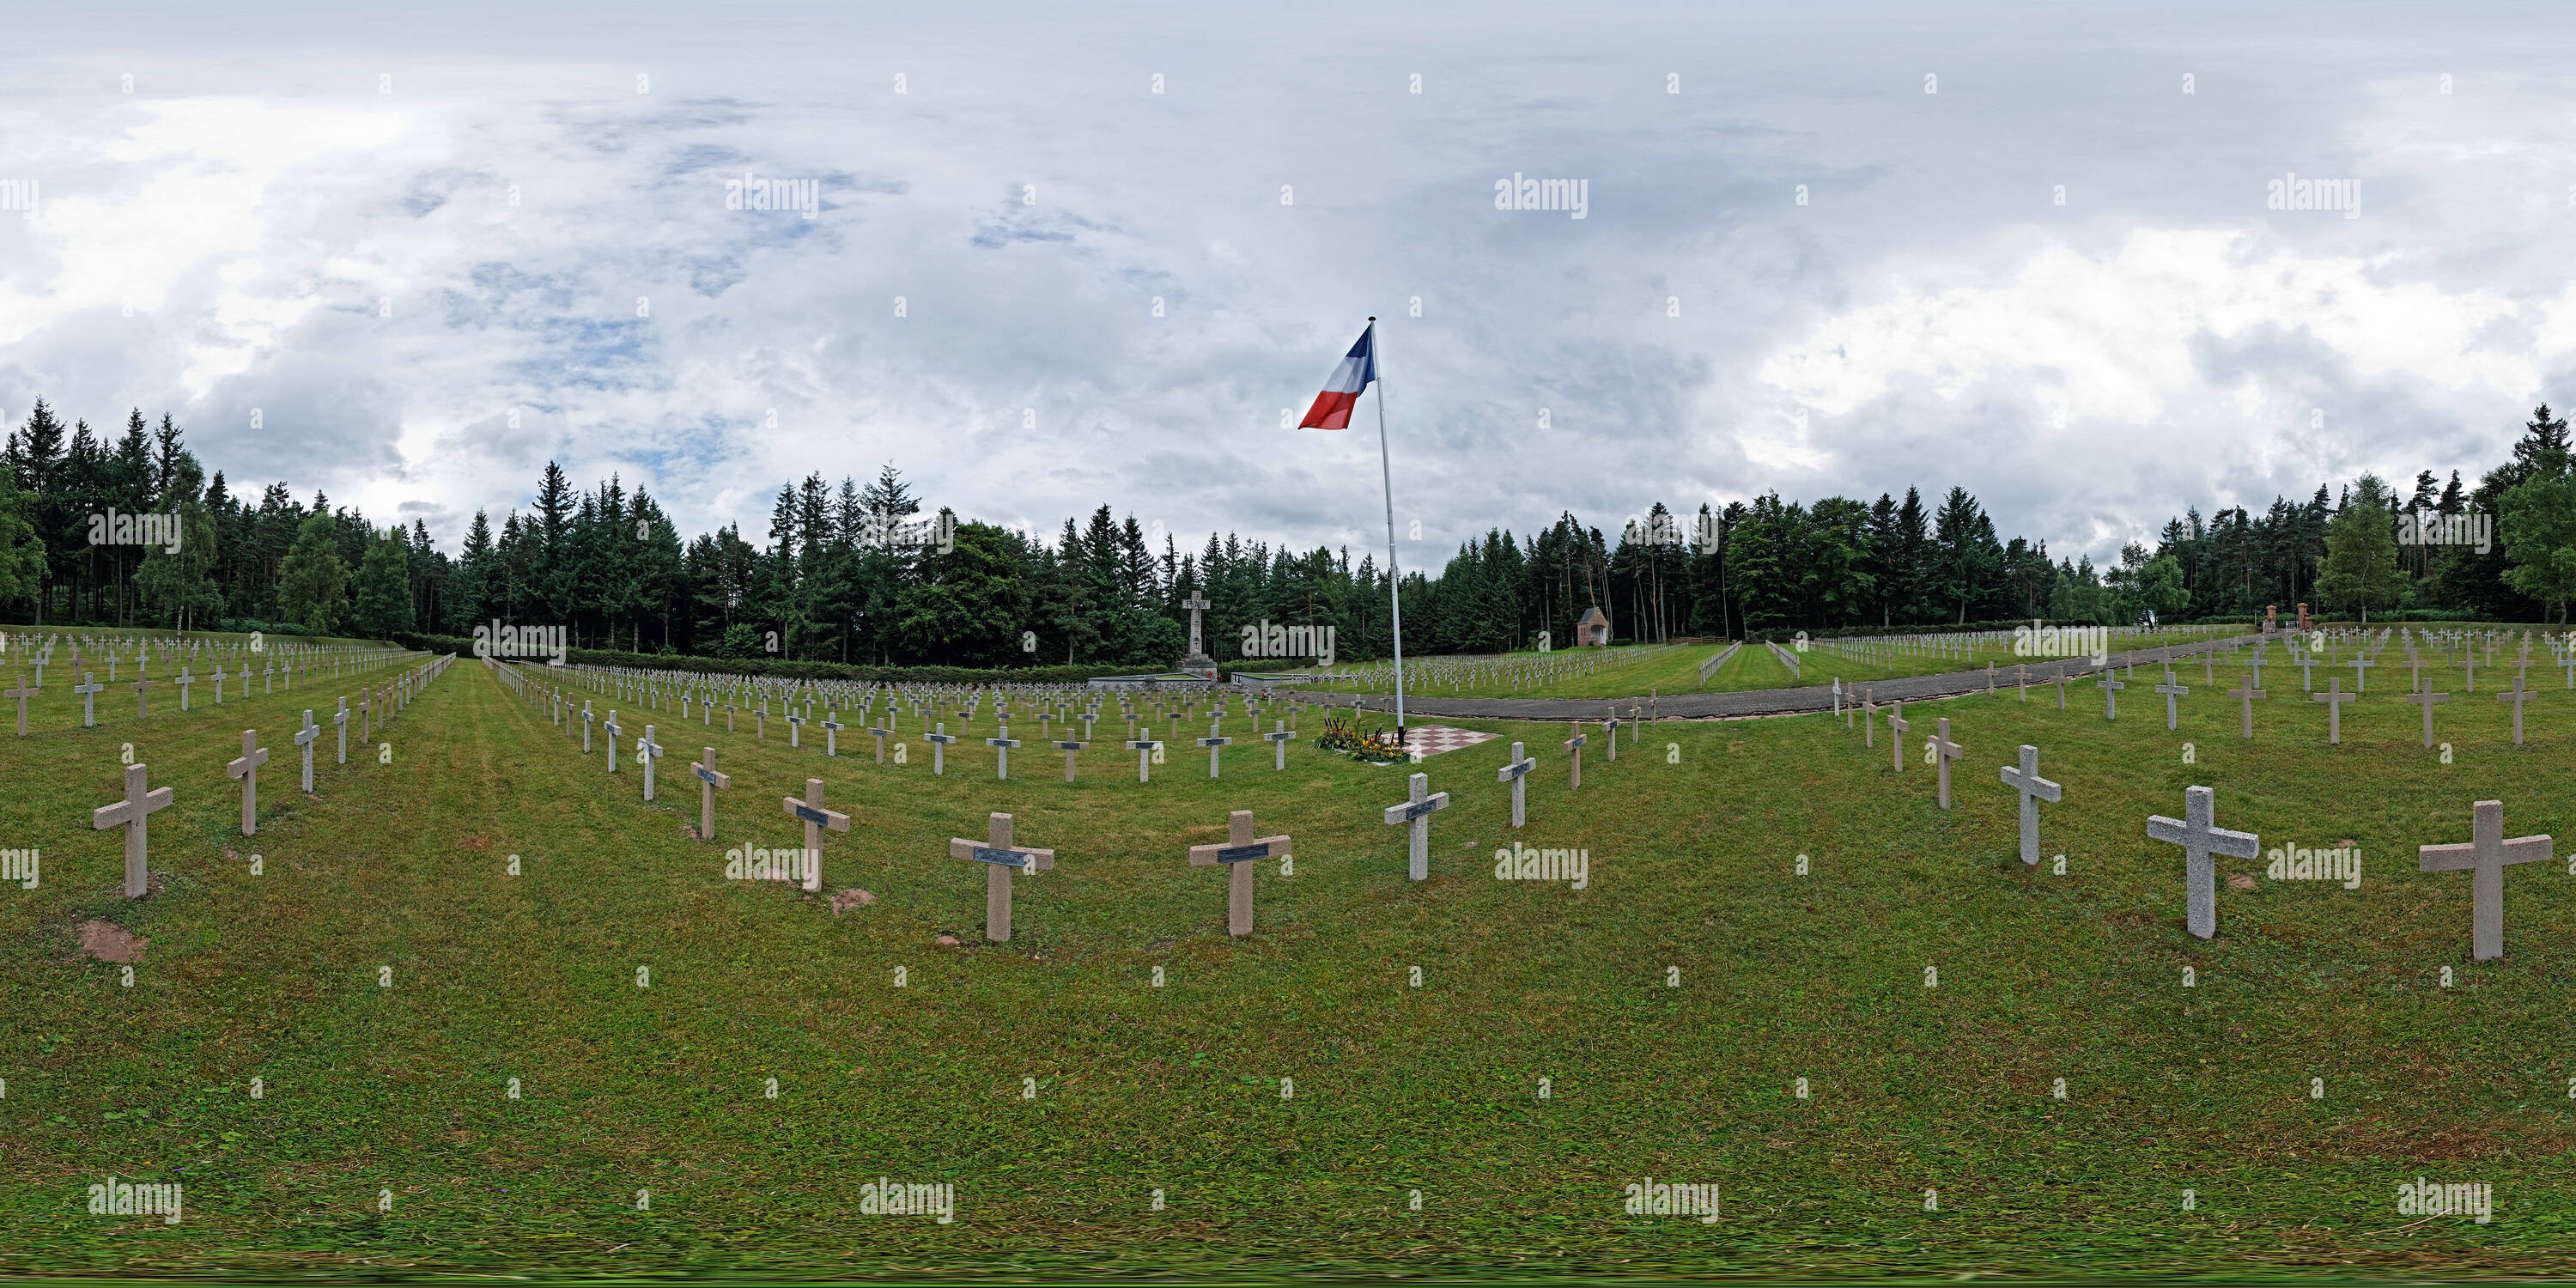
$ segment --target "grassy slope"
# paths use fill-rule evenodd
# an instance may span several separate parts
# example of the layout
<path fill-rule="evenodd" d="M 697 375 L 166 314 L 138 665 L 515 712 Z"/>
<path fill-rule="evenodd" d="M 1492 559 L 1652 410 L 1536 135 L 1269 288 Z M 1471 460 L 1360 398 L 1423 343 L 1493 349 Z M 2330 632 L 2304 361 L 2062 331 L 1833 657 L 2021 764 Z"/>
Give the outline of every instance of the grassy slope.
<path fill-rule="evenodd" d="M 1061 782 L 1061 757 L 1027 752 L 996 784 L 987 748 L 967 743 L 940 778 L 657 715 L 665 796 L 641 802 L 632 765 L 611 780 L 477 666 L 461 662 L 388 737 L 396 758 L 328 771 L 309 802 L 278 737 L 252 846 L 231 833 L 242 708 L 68 732 L 59 705 L 0 753 L 16 793 L 8 843 L 42 845 L 48 879 L 8 889 L 0 1211 L 20 1230 L 0 1266 L 943 1264 L 1872 1269 L 2556 1264 L 2576 1227 L 2562 1004 L 2576 919 L 2563 861 L 2508 875 L 2508 953 L 2471 965 L 2466 875 L 2413 872 L 2412 845 L 2467 838 L 2468 801 L 2500 796 L 2513 834 L 2576 830 L 2564 770 L 2576 701 L 2554 689 L 2531 711 L 2533 746 L 2506 746 L 2507 709 L 2463 693 L 2440 715 L 2456 763 L 2416 746 L 2416 708 L 2376 694 L 2323 746 L 2323 712 L 2282 698 L 2258 712 L 2258 739 L 2235 738 L 2235 708 L 2195 695 L 2169 735 L 2143 706 L 2108 726 L 2083 706 L 1982 698 L 1916 706 L 1967 745 L 1954 813 L 1826 717 L 1666 725 L 1568 797 L 1556 729 L 1524 728 L 1425 767 L 1457 805 L 1436 817 L 1433 881 L 1403 881 L 1401 830 L 1381 825 L 1403 775 L 1294 748 L 1285 775 L 1249 748 L 1211 784 L 1199 754 L 1175 754 L 1154 783 L 1123 752 L 1087 754 L 1083 783 Z M 2220 938 L 2183 934 L 2179 854 L 2141 839 L 2146 814 L 2219 787 L 2219 822 L 2318 847 L 2351 837 L 2367 856 L 2359 891 L 2319 883 L 2222 890 Z M 826 884 L 879 897 L 839 918 L 795 891 L 721 881 L 722 845 L 689 841 L 698 800 L 682 763 L 710 740 L 735 778 L 721 836 L 795 844 L 777 799 L 811 773 L 829 782 L 852 832 L 827 841 Z M 181 791 L 157 822 L 156 867 L 172 888 L 137 908 L 114 896 L 115 836 L 86 829 L 127 738 Z M 1022 844 L 1055 845 L 1057 871 L 1022 881 L 1019 939 L 974 945 L 981 868 L 945 857 L 949 837 L 1016 813 Z M 1297 875 L 1258 876 L 1260 933 L 1223 936 L 1223 876 L 1185 863 L 1186 845 L 1220 839 L 1229 807 L 1298 837 Z M 1493 783 L 1510 736 L 1534 738 L 1529 845 L 1587 847 L 1591 890 L 1491 879 L 1492 849 L 1509 841 L 1508 797 Z M 2071 856 L 2067 877 L 2012 859 L 2012 796 L 1993 781 L 2013 745 L 2034 740 L 2066 802 L 2044 809 L 2048 848 Z M 177 1227 L 72 1215 L 104 1173 L 189 1183 L 189 1220 Z M 2398 1232 L 2393 1190 L 2416 1174 L 2495 1185 L 2495 1226 L 2439 1221 Z M 1619 1185 L 1651 1175 L 1725 1186 L 1716 1227 L 1619 1213 Z M 957 1224 L 857 1217 L 863 1177 L 953 1181 Z M 153 937 L 132 990 L 71 931 L 93 914 Z M 284 730 L 304 692 L 250 708 Z"/>

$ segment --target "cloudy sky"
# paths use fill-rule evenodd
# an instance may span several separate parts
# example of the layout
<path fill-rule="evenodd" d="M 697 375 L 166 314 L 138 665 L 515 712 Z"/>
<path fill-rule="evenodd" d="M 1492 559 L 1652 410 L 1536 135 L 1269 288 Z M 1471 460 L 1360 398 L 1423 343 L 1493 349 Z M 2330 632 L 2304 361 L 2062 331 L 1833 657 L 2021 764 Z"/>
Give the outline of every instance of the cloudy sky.
<path fill-rule="evenodd" d="M 1528 531 L 1566 508 L 1607 529 L 1646 506 L 1969 486 L 2011 532 L 2100 558 L 2182 509 L 2303 497 L 2322 482 L 2494 464 L 2535 401 L 2576 402 L 2574 13 L 2550 5 L 1618 5 L 1015 5 L 442 3 L 431 18 L 251 0 L 222 6 L 95 4 L 14 20 L 0 60 L 0 193 L 35 211 L 0 214 L 0 414 L 16 424 L 38 396 L 97 425 L 169 409 L 241 491 L 278 479 L 456 539 L 475 508 L 523 505 L 544 460 L 651 488 L 691 533 L 739 520 L 756 542 L 781 483 L 900 466 L 935 505 L 1046 531 L 1104 501 L 1194 543 L 1213 527 L 1304 546 L 1384 541 L 1374 400 L 1346 433 L 1288 430 L 1370 313 L 1381 316 L 1399 526 L 1417 564 L 1493 524 Z M 1584 212 L 1496 210 L 1496 181 L 1582 180 Z M 2272 210 L 2272 183 L 2328 179 L 2358 210 Z M 814 192 L 814 211 L 728 209 L 746 178 Z"/>

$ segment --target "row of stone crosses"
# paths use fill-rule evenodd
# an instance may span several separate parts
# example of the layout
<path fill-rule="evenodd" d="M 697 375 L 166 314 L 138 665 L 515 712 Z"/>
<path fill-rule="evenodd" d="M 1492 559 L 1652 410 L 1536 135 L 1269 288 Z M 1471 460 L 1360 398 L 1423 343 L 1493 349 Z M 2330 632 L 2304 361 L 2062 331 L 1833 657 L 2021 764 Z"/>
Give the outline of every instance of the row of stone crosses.
<path fill-rule="evenodd" d="M 149 673 L 154 660 L 150 639 L 133 640 L 129 649 L 120 649 L 118 640 L 86 640 L 92 652 L 84 657 L 82 638 L 72 639 L 68 664 L 80 672 L 82 681 L 69 690 L 81 699 L 81 727 L 97 726 L 95 700 L 111 683 L 130 688 L 137 695 L 137 719 L 148 718 L 151 689 L 162 684 L 178 688 L 180 712 L 189 711 L 194 685 L 212 684 L 216 706 L 224 704 L 226 682 L 238 680 L 238 697 L 249 699 L 255 675 L 244 645 L 190 641 L 180 645 L 164 640 L 161 656 L 165 678 L 155 681 Z M 264 685 L 263 695 L 275 693 L 281 679 L 290 693 L 300 665 L 309 684 L 317 678 L 338 678 L 380 668 L 405 654 L 382 647 L 281 645 L 262 649 L 262 664 L 256 676 Z M 42 695 L 45 671 L 62 636 L 51 636 L 24 648 L 35 677 L 20 671 L 15 687 L 0 691 L 0 699 L 16 703 L 16 736 L 28 736 L 28 703 Z M 94 671 L 80 668 L 103 659 L 110 670 L 107 682 L 97 681 Z M 132 663 L 138 676 L 130 684 L 121 680 L 120 666 Z M 212 673 L 202 677 L 195 673 L 198 660 L 212 661 Z M 228 674 L 229 658 L 241 661 L 238 674 Z"/>
<path fill-rule="evenodd" d="M 148 817 L 174 803 L 173 787 L 149 788 L 149 764 L 139 762 L 125 767 L 123 799 L 93 810 L 93 829 L 125 828 L 125 897 L 142 898 L 148 891 Z M 384 681 L 361 705 L 362 742 L 384 727 L 450 665 L 453 654 L 426 661 Z M 240 782 L 241 834 L 257 835 L 257 772 L 269 759 L 269 749 L 259 746 L 256 728 L 242 731 L 242 755 L 226 764 L 225 775 Z M 302 791 L 313 794 L 313 746 L 321 733 L 307 708 L 302 729 L 293 739 L 302 751 Z M 350 711 L 343 696 L 339 714 L 339 764 L 347 764 L 346 726 Z"/>
<path fill-rule="evenodd" d="M 1254 861 L 1289 855 L 1290 836 L 1256 838 L 1252 812 L 1235 811 L 1230 814 L 1228 842 L 1190 847 L 1190 865 L 1228 867 L 1228 935 L 1246 937 L 1253 932 Z M 1052 869 L 1053 850 L 1012 845 L 1012 816 L 993 812 L 984 843 L 953 837 L 951 856 L 987 864 L 987 939 L 1000 943 L 1009 940 L 1012 872 Z M 1449 792 L 1429 792 L 1427 773 L 1410 775 L 1407 800 L 1384 808 L 1384 823 L 1408 827 L 1408 879 L 1429 879 L 1430 816 L 1450 806 Z M 803 797 L 782 797 L 782 812 L 805 824 L 804 853 L 811 858 L 800 874 L 805 891 L 822 889 L 820 858 L 824 831 L 849 831 L 850 815 L 828 808 L 823 779 L 807 778 Z M 550 722 L 572 737 L 564 694 L 524 675 L 519 667 L 486 659 L 487 667 L 529 706 L 550 713 Z M 700 841 L 715 839 L 715 792 L 730 789 L 732 777 L 716 768 L 716 749 L 710 746 L 688 767 L 701 784 Z M 1510 762 L 1496 771 L 1497 781 L 1511 787 L 1513 828 L 1527 825 L 1526 779 L 1538 763 L 1515 741 Z M 642 797 L 655 800 L 655 766 L 666 753 L 649 723 L 631 750 L 643 767 Z M 1570 790 L 1580 788 L 1583 750 L 1591 738 L 1579 721 L 1564 746 L 1569 753 Z M 615 774 L 625 749 L 614 709 L 606 721 L 608 773 Z M 997 776 L 1007 780 L 1007 750 L 1019 742 L 1005 737 L 985 740 L 998 746 Z M 1615 716 L 1604 722 L 1609 760 L 1616 761 L 1620 723 Z M 1281 735 L 1262 735 L 1275 744 L 1274 771 L 1285 770 L 1285 741 Z M 591 754 L 591 721 L 582 721 L 583 754 Z M 1068 751 L 1067 781 L 1072 781 L 1071 756 L 1083 744 L 1059 742 Z M 1216 746 L 1211 746 L 1210 778 L 1217 777 Z M 1159 749 L 1160 743 L 1131 741 L 1128 746 Z M 1630 739 L 1633 744 L 1643 726 L 1630 722 Z"/>
<path fill-rule="evenodd" d="M 2470 842 L 2419 845 L 2419 870 L 2472 872 L 2472 948 L 2475 961 L 2503 957 L 2503 869 L 2507 866 L 2553 859 L 2552 837 L 2545 834 L 2505 839 L 2501 801 L 2474 801 Z M 2186 922 L 2190 934 L 2206 940 L 2217 934 L 2215 856 L 2254 858 L 2262 853 L 2258 834 L 2215 827 L 2215 791 L 2206 785 L 2186 788 L 2183 819 L 2153 815 L 2145 822 L 2148 838 L 2182 847 L 2185 856 Z M 2036 745 L 2018 746 L 2018 764 L 2000 768 L 2000 781 L 2018 794 L 2020 858 L 2026 866 L 2040 863 L 2039 804 L 2060 802 L 2063 786 L 2040 775 Z M 1942 810 L 1952 809 L 1950 766 L 1966 752 L 1951 736 L 1951 720 L 1941 717 L 1926 742 L 1926 755 L 1936 765 L 1936 798 Z M 1905 771 L 1905 736 L 1911 727 L 1899 701 L 1886 709 L 1894 773 Z M 1855 708 L 1862 713 L 1864 731 L 1874 729 L 1878 709 L 1865 694 L 1861 704 L 1842 706 L 1847 728 Z M 2520 699 L 2530 696 L 2517 685 L 2504 699 L 2515 701 L 2515 744 L 2522 744 Z M 2175 727 L 2170 666 L 2166 684 L 2157 688 L 2168 696 L 2167 728 Z M 2101 682 L 2110 704 L 2121 684 L 2106 674 Z M 2431 746 L 2430 705 L 2426 705 L 2426 746 Z M 2064 711 L 2064 677 L 2059 676 L 2059 709 Z M 2106 719 L 2116 719 L 2116 705 L 2106 705 Z M 2565 650 L 2563 660 L 2576 662 L 2576 650 Z M 2244 737 L 2251 737 L 2250 713 L 2244 723 Z M 2243 690 L 2230 694 L 2251 703 Z M 1865 744 L 1874 745 L 1874 735 L 1865 732 Z M 2315 700 L 2328 701 L 2327 693 L 2314 693 Z M 2255 665 L 2261 665 L 2258 642 Z"/>
<path fill-rule="evenodd" d="M 2524 705 L 2540 694 L 2524 682 L 2532 660 L 2530 633 L 2523 633 L 2516 659 L 2498 661 L 2501 633 L 2481 633 L 2482 639 L 2427 633 L 2424 647 L 2437 649 L 2442 655 L 2429 661 L 2411 638 L 2401 640 L 2411 687 L 2399 700 L 2420 708 L 2423 746 L 2435 746 L 2434 707 L 2452 700 L 2451 692 L 2434 690 L 2422 675 L 2425 666 L 2464 671 L 2469 694 L 2476 691 L 2476 669 L 2501 665 L 2514 667 L 2513 685 L 2495 694 L 2496 702 L 2512 704 L 2512 735 L 2515 746 L 2524 744 Z M 2288 640 L 2289 666 L 2299 668 L 2310 702 L 2325 705 L 2330 745 L 2340 745 L 2341 708 L 2368 693 L 2368 668 L 2381 664 L 2391 633 L 2385 629 L 2370 637 L 2315 632 L 2317 639 L 2340 639 L 2321 660 L 2317 648 L 2303 648 L 2296 639 Z M 2201 648 L 2205 688 L 2216 689 L 2215 666 L 2222 664 L 2247 668 L 2237 686 L 2223 691 L 2240 706 L 2240 736 L 2253 739 L 2253 703 L 2271 696 L 2263 686 L 2262 668 L 2274 664 L 2268 656 L 2269 636 Z M 2166 728 L 2178 729 L 2179 700 L 2192 691 L 2176 674 L 2174 649 L 2162 650 L 2163 682 L 2149 690 L 2164 697 Z M 2092 685 L 2103 693 L 2105 719 L 2117 721 L 2117 695 L 2136 681 L 2134 660 L 2121 669 L 2126 681 L 2106 666 Z M 2545 637 L 2554 657 L 2547 665 L 2566 672 L 2565 688 L 2576 691 L 2576 646 L 2565 637 Z M 1834 686 L 1834 709 L 1848 721 L 1853 707 L 1874 718 L 1879 708 L 1866 687 L 1857 702 L 1847 700 L 1848 690 L 1837 680 Z M 2357 688 L 2343 691 L 2340 677 L 2330 677 L 2326 691 L 2313 688 L 2315 666 L 2352 667 Z M 2067 687 L 2081 680 L 2060 663 L 2054 674 L 2037 677 L 2038 684 L 2056 686 L 2058 710 L 2067 710 Z M 2028 664 L 2021 664 L 2013 681 L 2025 702 L 2032 678 Z M 1998 673 L 1989 662 L 1987 692 L 1996 692 Z M 2339 657 L 2345 643 L 2356 650 L 2349 661 Z M 2251 656 L 2238 656 L 2250 644 Z"/>
<path fill-rule="evenodd" d="M 1075 781 L 1076 754 L 1093 746 L 1093 724 L 1102 719 L 1121 719 L 1128 725 L 1124 748 L 1139 753 L 1139 781 L 1149 781 L 1154 756 L 1166 749 L 1165 741 L 1150 735 L 1158 718 L 1173 722 L 1172 740 L 1180 742 L 1179 722 L 1203 714 L 1196 695 L 1182 691 L 1171 706 L 1156 702 L 1147 713 L 1124 691 L 1041 685 L 950 687 L 790 681 L 771 687 L 726 684 L 731 677 L 684 676 L 585 667 L 543 668 L 538 674 L 568 671 L 577 684 L 689 718 L 694 697 L 701 724 L 711 727 L 716 695 L 741 696 L 744 704 L 726 701 L 727 731 L 733 733 L 738 713 L 756 720 L 756 735 L 765 741 L 771 700 L 779 701 L 791 748 L 800 748 L 802 731 L 810 725 L 824 731 L 826 756 L 837 757 L 837 735 L 856 723 L 860 734 L 875 738 L 875 762 L 885 764 L 887 739 L 898 737 L 906 706 L 932 750 L 934 773 L 945 775 L 945 749 L 967 735 L 949 733 L 945 712 L 969 728 L 991 699 L 997 734 L 981 741 L 995 748 L 997 776 L 1007 779 L 1010 750 L 1032 744 L 1008 735 L 1015 704 L 1024 723 L 1032 717 L 1041 725 L 1039 742 L 1065 753 L 1066 782 Z M 1243 694 L 1243 712 L 1256 730 L 1246 740 L 1274 743 L 1274 769 L 1284 769 L 1285 744 L 1297 738 L 1296 717 L 1306 706 L 1298 696 L 1284 693 L 1265 708 L 1257 695 Z M 1189 740 L 1209 751 L 1211 778 L 1220 776 L 1221 750 L 1237 741 L 1222 730 L 1232 696 L 1221 690 L 1208 693 L 1209 736 Z M 559 687 L 550 689 L 553 721 L 559 725 L 576 716 L 582 723 L 584 753 L 591 753 L 590 730 L 601 718 L 588 699 L 573 713 Z M 619 753 L 616 708 L 607 712 L 612 764 Z M 1115 716 L 1104 715 L 1101 704 L 1113 696 L 1120 709 Z M 1263 714 L 1275 715 L 1271 733 L 1257 732 Z M 1082 738 L 1070 737 L 1076 720 L 1084 724 Z M 1066 738 L 1053 737 L 1056 723 L 1066 725 Z M 817 721 L 813 709 L 824 703 L 824 715 Z"/>

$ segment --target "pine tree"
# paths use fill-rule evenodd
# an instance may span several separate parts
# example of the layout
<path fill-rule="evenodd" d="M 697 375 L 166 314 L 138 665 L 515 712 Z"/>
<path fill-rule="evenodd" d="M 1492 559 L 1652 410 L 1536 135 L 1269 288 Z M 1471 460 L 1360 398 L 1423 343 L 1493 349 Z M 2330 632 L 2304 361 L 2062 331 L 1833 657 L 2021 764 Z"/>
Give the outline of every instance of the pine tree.
<path fill-rule="evenodd" d="M 407 546 L 397 527 L 380 536 L 370 535 L 354 587 L 354 601 L 349 616 L 350 629 L 363 637 L 380 639 L 411 630 L 414 622 L 410 587 Z"/>
<path fill-rule="evenodd" d="M 328 512 L 318 509 L 303 521 L 281 567 L 277 610 L 287 621 L 299 624 L 315 635 L 329 635 L 338 629 L 345 612 L 347 570 L 338 553 L 336 523 Z"/>

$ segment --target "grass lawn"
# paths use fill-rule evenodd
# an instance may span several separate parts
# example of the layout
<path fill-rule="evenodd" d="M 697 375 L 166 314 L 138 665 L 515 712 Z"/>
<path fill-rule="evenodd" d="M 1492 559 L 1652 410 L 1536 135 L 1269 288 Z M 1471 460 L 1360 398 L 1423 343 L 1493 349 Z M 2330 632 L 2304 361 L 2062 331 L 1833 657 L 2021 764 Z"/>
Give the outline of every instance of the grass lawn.
<path fill-rule="evenodd" d="M 977 721 L 936 778 L 908 718 L 909 765 L 877 765 L 863 736 L 839 756 L 624 708 L 628 745 L 650 720 L 666 749 L 654 802 L 467 658 L 381 737 L 392 756 L 317 769 L 318 800 L 294 791 L 294 716 L 346 684 L 134 719 L 130 691 L 85 732 L 54 670 L 25 740 L 0 737 L 7 847 L 42 848 L 41 887 L 8 891 L 0 943 L 0 1201 L 7 1271 L 380 1275 L 411 1270 L 759 1268 L 812 1273 L 1223 1271 L 1861 1274 L 1989 1271 L 2362 1273 L 2562 1268 L 2575 1227 L 2576 1066 L 2563 1015 L 2576 960 L 2576 867 L 2564 857 L 2507 871 L 2505 959 L 2471 963 L 2468 874 L 2416 872 L 2415 845 L 2468 840 L 2471 800 L 2503 798 L 2508 835 L 2576 833 L 2576 697 L 2553 685 L 2530 707 L 2523 749 L 2485 683 L 2438 710 L 2447 764 L 2391 684 L 2344 711 L 2344 746 L 2280 671 L 2243 742 L 2234 704 L 2196 684 L 2171 734 L 2152 695 L 2131 691 L 2117 723 L 2047 690 L 1912 705 L 1913 764 L 1828 716 L 1658 724 L 1609 764 L 1597 733 L 1570 794 L 1559 727 L 1456 721 L 1506 735 L 1420 766 L 1453 805 L 1432 817 L 1432 880 L 1404 880 L 1404 829 L 1380 822 L 1407 776 L 1292 744 L 1285 774 L 1262 745 L 1236 745 L 1211 783 L 1201 750 L 1176 746 L 1148 785 L 1104 733 L 1068 787 L 1061 754 L 1025 745 L 1000 783 Z M 2362 886 L 2264 880 L 2262 863 L 2222 859 L 2217 939 L 2184 933 L 2181 854 L 2143 834 L 2194 783 L 2217 788 L 2217 822 L 2281 845 L 2361 848 Z M 824 841 L 824 888 L 873 894 L 841 914 L 790 887 L 723 880 L 726 848 L 801 844 L 779 802 L 814 775 L 853 825 Z M 1295 841 L 1294 875 L 1261 865 L 1252 938 L 1225 936 L 1225 875 L 1185 862 L 1242 808 Z M 117 792 L 125 742 L 179 798 L 153 821 L 154 897 L 122 900 L 119 838 L 87 823 Z M 1059 866 L 1017 882 L 1015 940 L 983 945 L 984 867 L 947 854 L 999 809 Z M 2042 808 L 2044 853 L 2068 855 L 2066 875 L 2016 861 L 2013 796 L 1995 776 L 2030 741 L 2066 799 Z M 85 1215 L 85 1186 L 108 1178 L 185 1183 L 185 1221 Z M 2495 1224 L 2397 1216 L 2396 1186 L 2416 1178 L 2492 1185 Z M 1646 1179 L 1721 1186 L 1721 1220 L 1625 1215 L 1623 1187 Z M 252 719 L 270 748 L 259 837 L 243 839 L 226 762 Z M 954 1185 L 955 1219 L 861 1215 L 861 1184 L 876 1179 Z M 1494 878 L 1497 846 L 1585 850 L 1588 884 Z M 76 947 L 93 917 L 149 936 L 132 985 Z M 731 779 L 713 844 L 690 838 L 700 796 L 685 764 L 711 742 Z M 1943 715 L 1966 750 L 1943 813 L 1919 741 Z M 1519 833 L 1494 773 L 1517 737 L 1540 758 Z"/>

